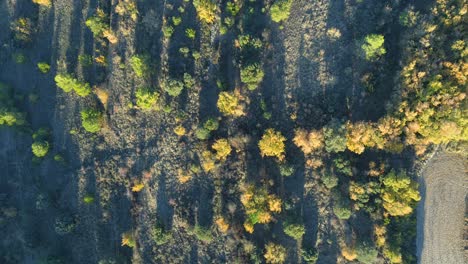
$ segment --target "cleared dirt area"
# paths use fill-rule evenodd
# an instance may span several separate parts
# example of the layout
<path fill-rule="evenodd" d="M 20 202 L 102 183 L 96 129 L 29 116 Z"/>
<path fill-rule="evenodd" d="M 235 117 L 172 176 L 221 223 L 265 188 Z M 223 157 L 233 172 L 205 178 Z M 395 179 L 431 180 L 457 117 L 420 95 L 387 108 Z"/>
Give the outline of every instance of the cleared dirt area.
<path fill-rule="evenodd" d="M 466 263 L 467 260 L 464 253 L 463 240 L 465 209 L 465 203 L 468 192 L 468 179 L 466 171 L 466 159 L 459 155 L 440 152 L 435 155 L 428 163 L 423 171 L 422 177 L 420 180 L 420 190 L 422 195 L 422 199 L 419 205 L 417 215 L 418 219 L 417 236 L 418 263 L 425 264 L 436 264 L 440 263 L 451 264 Z"/>

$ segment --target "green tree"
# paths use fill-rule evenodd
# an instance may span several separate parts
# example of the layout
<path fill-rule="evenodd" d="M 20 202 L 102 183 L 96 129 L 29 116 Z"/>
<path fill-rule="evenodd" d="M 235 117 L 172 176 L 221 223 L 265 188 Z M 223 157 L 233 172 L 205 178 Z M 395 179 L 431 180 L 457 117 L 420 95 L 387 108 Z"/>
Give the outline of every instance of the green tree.
<path fill-rule="evenodd" d="M 100 131 L 102 126 L 103 120 L 102 112 L 101 114 L 98 110 L 91 109 L 88 109 L 81 111 L 81 119 L 83 128 L 87 131 L 91 133 L 96 133 Z"/>
<path fill-rule="evenodd" d="M 175 97 L 176 97 L 181 94 L 182 91 L 184 87 L 184 83 L 178 80 L 172 79 L 170 79 L 165 81 L 163 87 L 164 89 L 170 96 Z"/>
<path fill-rule="evenodd" d="M 305 228 L 303 224 L 297 223 L 284 222 L 283 224 L 284 232 L 289 236 L 297 240 L 301 239 L 302 237 L 305 233 Z"/>
<path fill-rule="evenodd" d="M 39 62 L 37 65 L 38 68 L 41 73 L 45 74 L 49 72 L 50 70 L 50 65 L 48 63 L 44 62 Z"/>
<path fill-rule="evenodd" d="M 210 119 L 206 120 L 203 126 L 206 129 L 210 131 L 214 131 L 218 129 L 219 125 L 219 123 L 217 119 L 213 118 L 208 118 Z"/>
<path fill-rule="evenodd" d="M 323 132 L 325 144 L 325 148 L 327 152 L 331 152 L 333 153 L 338 152 L 342 152 L 346 150 L 346 127 L 344 123 L 337 119 L 333 119 L 323 128 Z"/>
<path fill-rule="evenodd" d="M 361 47 L 364 52 L 366 60 L 370 60 L 370 61 L 374 60 L 383 55 L 387 52 L 386 51 L 384 47 L 384 36 L 382 35 L 374 34 L 370 34 L 365 37 L 364 42 Z"/>
<path fill-rule="evenodd" d="M 272 243 L 268 243 L 265 247 L 265 252 L 264 256 L 266 263 L 273 264 L 280 264 L 286 262 L 287 252 L 286 248 L 280 245 Z"/>
<path fill-rule="evenodd" d="M 47 155 L 49 148 L 50 147 L 48 142 L 44 140 L 39 140 L 41 141 L 37 141 L 33 142 L 31 147 L 32 149 L 33 154 L 37 157 L 41 158 Z"/>
<path fill-rule="evenodd" d="M 144 110 L 148 110 L 154 107 L 160 95 L 156 92 L 147 87 L 141 87 L 143 88 L 138 88 L 135 95 L 136 95 L 136 105 L 140 108 Z"/>
<path fill-rule="evenodd" d="M 276 0 L 274 4 L 271 7 L 270 12 L 271 18 L 273 21 L 278 23 L 282 21 L 287 20 L 290 14 L 290 10 L 293 2 L 293 0 Z"/>
<path fill-rule="evenodd" d="M 146 55 L 135 55 L 130 58 L 130 65 L 132 68 L 134 72 L 137 77 L 147 77 L 150 71 L 149 61 L 149 57 Z"/>
<path fill-rule="evenodd" d="M 242 68 L 240 73 L 241 81 L 246 84 L 249 90 L 255 90 L 262 80 L 263 80 L 264 74 L 263 70 L 260 64 L 256 63 L 248 65 Z"/>
<path fill-rule="evenodd" d="M 413 211 L 413 209 L 416 204 L 421 198 L 418 191 L 418 187 L 416 182 L 411 180 L 409 176 L 403 171 L 397 174 L 393 170 L 384 177 L 383 182 L 384 187 L 382 190 L 382 194 L 383 206 L 390 215 L 395 216 L 401 216 L 409 214 Z"/>
<path fill-rule="evenodd" d="M 91 88 L 89 84 L 85 82 L 80 81 L 69 74 L 66 74 L 60 73 L 55 76 L 55 80 L 57 87 L 61 88 L 63 91 L 67 93 L 73 90 L 74 90 L 77 95 L 84 97 L 90 94 L 91 92 Z"/>
<path fill-rule="evenodd" d="M 151 237 L 154 242 L 159 246 L 163 245 L 170 241 L 172 238 L 172 234 L 164 229 L 161 224 L 154 225 L 150 232 Z"/>
<path fill-rule="evenodd" d="M 356 248 L 357 258 L 361 263 L 368 264 L 372 264 L 376 261 L 378 253 L 378 251 L 375 247 L 371 241 L 361 241 L 357 244 Z"/>

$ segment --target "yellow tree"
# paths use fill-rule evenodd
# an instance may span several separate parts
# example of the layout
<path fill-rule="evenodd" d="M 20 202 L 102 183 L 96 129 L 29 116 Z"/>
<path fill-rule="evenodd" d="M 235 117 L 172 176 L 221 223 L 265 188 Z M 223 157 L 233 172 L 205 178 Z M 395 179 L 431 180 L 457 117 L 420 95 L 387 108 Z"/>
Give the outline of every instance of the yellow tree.
<path fill-rule="evenodd" d="M 264 156 L 268 156 L 277 157 L 280 161 L 284 159 L 285 153 L 285 144 L 286 138 L 279 132 L 271 128 L 270 128 L 265 131 L 265 132 L 258 144 L 262 157 Z"/>

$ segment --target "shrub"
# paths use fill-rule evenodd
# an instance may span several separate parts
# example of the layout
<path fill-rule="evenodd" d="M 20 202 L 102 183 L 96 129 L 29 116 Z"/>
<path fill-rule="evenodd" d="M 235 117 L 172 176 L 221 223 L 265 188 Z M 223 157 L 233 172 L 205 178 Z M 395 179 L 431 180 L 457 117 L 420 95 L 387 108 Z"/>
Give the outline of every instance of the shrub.
<path fill-rule="evenodd" d="M 146 87 L 141 87 L 143 88 L 138 88 L 135 95 L 136 95 L 136 105 L 140 108 L 144 110 L 148 110 L 153 108 L 158 100 L 159 96 L 160 95 L 156 92 L 152 91 L 150 88 Z"/>
<path fill-rule="evenodd" d="M 255 90 L 261 81 L 263 80 L 264 74 L 262 67 L 257 63 L 255 63 L 242 68 L 241 69 L 240 73 L 241 81 L 246 84 L 247 84 L 248 89 L 251 90 Z"/>
<path fill-rule="evenodd" d="M 20 17 L 11 24 L 11 30 L 13 31 L 15 40 L 26 43 L 31 41 L 31 38 L 34 30 L 31 22 L 29 18 Z"/>
<path fill-rule="evenodd" d="M 67 214 L 63 214 L 63 215 L 58 216 L 55 221 L 55 230 L 57 234 L 62 235 L 68 234 L 72 232 L 73 232 L 76 227 L 77 223 L 76 219 L 72 216 Z"/>
<path fill-rule="evenodd" d="M 57 86 L 67 93 L 73 90 L 74 90 L 76 94 L 83 97 L 88 95 L 92 92 L 90 85 L 87 83 L 80 81 L 69 74 L 64 74 L 60 73 L 55 76 L 55 81 Z"/>
<path fill-rule="evenodd" d="M 206 130 L 213 131 L 217 130 L 219 126 L 219 123 L 217 119 L 214 118 L 210 118 L 206 121 L 205 122 L 203 126 Z"/>
<path fill-rule="evenodd" d="M 130 58 L 130 65 L 132 68 L 134 72 L 137 77 L 147 77 L 150 71 L 149 61 L 149 57 L 145 55 L 135 55 Z"/>
<path fill-rule="evenodd" d="M 136 242 L 131 231 L 129 231 L 124 233 L 123 232 L 121 242 L 121 246 L 127 246 L 131 248 L 135 247 L 136 246 Z"/>
<path fill-rule="evenodd" d="M 244 115 L 244 109 L 242 105 L 240 103 L 241 97 L 239 93 L 233 92 L 221 92 L 219 95 L 218 101 L 217 102 L 217 106 L 220 112 L 226 115 L 229 115 L 237 117 Z"/>
<path fill-rule="evenodd" d="M 361 262 L 365 264 L 370 264 L 374 263 L 377 258 L 378 252 L 374 245 L 369 241 L 360 241 L 357 246 L 356 249 L 357 259 Z"/>
<path fill-rule="evenodd" d="M 302 237 L 305 233 L 305 228 L 303 224 L 293 223 L 284 222 L 283 225 L 284 230 L 285 234 L 297 240 L 301 239 Z"/>
<path fill-rule="evenodd" d="M 194 228 L 194 233 L 198 240 L 202 241 L 206 243 L 209 243 L 213 240 L 213 236 L 210 230 L 201 226 L 197 224 Z"/>
<path fill-rule="evenodd" d="M 101 113 L 99 111 L 92 109 L 88 109 L 81 111 L 81 119 L 83 128 L 87 131 L 91 133 L 96 133 L 100 131 L 102 126 L 103 121 L 103 117 Z"/>
<path fill-rule="evenodd" d="M 350 218 L 352 214 L 351 210 L 349 207 L 349 205 L 341 201 L 337 203 L 334 205 L 333 210 L 334 213 L 339 219 L 346 220 Z"/>
<path fill-rule="evenodd" d="M 265 132 L 258 144 L 262 157 L 265 156 L 269 156 L 276 157 L 280 160 L 284 160 L 285 144 L 286 138 L 279 132 L 271 128 L 270 128 L 265 131 Z"/>
<path fill-rule="evenodd" d="M 38 68 L 41 73 L 45 74 L 49 72 L 50 70 L 50 65 L 47 63 L 43 62 L 39 62 L 37 65 Z"/>
<path fill-rule="evenodd" d="M 50 7 L 51 5 L 51 0 L 32 0 L 32 2 L 41 6 Z"/>
<path fill-rule="evenodd" d="M 266 263 L 275 264 L 280 264 L 285 262 L 287 255 L 287 253 L 286 248 L 280 245 L 269 242 L 265 247 L 265 252 L 264 256 Z"/>
<path fill-rule="evenodd" d="M 182 91 L 184 87 L 184 85 L 181 81 L 173 79 L 169 79 L 164 82 L 163 88 L 170 96 L 175 97 L 176 97 L 181 94 Z"/>
<path fill-rule="evenodd" d="M 194 5 L 197 12 L 198 17 L 201 21 L 205 23 L 210 24 L 214 22 L 216 18 L 216 14 L 217 6 L 215 2 L 211 0 L 193 0 L 193 5 Z"/>
<path fill-rule="evenodd" d="M 196 137 L 201 140 L 205 140 L 209 138 L 210 134 L 210 131 L 204 128 L 197 128 L 195 132 Z"/>
<path fill-rule="evenodd" d="M 332 189 L 338 185 L 338 177 L 332 174 L 325 174 L 321 179 L 324 184 L 325 185 L 327 189 Z"/>
<path fill-rule="evenodd" d="M 185 31 L 185 35 L 189 38 L 193 40 L 193 38 L 194 40 L 196 36 L 196 32 L 195 30 L 191 28 L 187 28 Z"/>
<path fill-rule="evenodd" d="M 273 21 L 278 23 L 287 19 L 288 19 L 293 0 L 276 0 L 274 4 L 271 7 L 270 12 L 271 18 Z"/>
<path fill-rule="evenodd" d="M 212 147 L 216 152 L 216 158 L 219 160 L 225 160 L 230 153 L 231 153 L 232 149 L 227 139 L 218 139 L 212 146 Z"/>
<path fill-rule="evenodd" d="M 86 194 L 83 199 L 83 202 L 86 204 L 90 204 L 94 203 L 94 199 L 95 200 L 94 196 L 90 194 Z"/>
<path fill-rule="evenodd" d="M 41 158 L 47 155 L 49 148 L 50 147 L 48 142 L 44 140 L 39 140 L 41 141 L 37 141 L 33 142 L 31 147 L 32 149 L 33 154 L 37 157 Z"/>
<path fill-rule="evenodd" d="M 364 52 L 366 60 L 374 60 L 379 57 L 385 54 L 387 52 L 386 51 L 383 45 L 384 45 L 384 36 L 382 35 L 374 34 L 370 34 L 365 37 L 364 42 L 361 47 Z"/>
<path fill-rule="evenodd" d="M 153 241 L 159 246 L 163 245 L 170 241 L 172 238 L 172 233 L 166 231 L 161 225 L 157 224 L 151 229 L 150 234 Z"/>

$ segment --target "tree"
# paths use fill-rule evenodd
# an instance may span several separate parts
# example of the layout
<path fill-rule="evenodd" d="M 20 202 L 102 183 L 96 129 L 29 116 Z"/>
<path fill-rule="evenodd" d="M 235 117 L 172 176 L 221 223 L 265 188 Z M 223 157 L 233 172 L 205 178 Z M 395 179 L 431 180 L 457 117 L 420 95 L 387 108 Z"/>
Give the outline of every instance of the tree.
<path fill-rule="evenodd" d="M 44 62 L 39 62 L 37 65 L 38 68 L 41 73 L 45 74 L 49 72 L 50 70 L 50 65 L 48 63 Z"/>
<path fill-rule="evenodd" d="M 403 171 L 397 174 L 393 170 L 385 176 L 383 182 L 384 187 L 382 190 L 382 194 L 383 206 L 390 215 L 395 216 L 401 216 L 406 215 L 411 213 L 417 201 L 421 200 L 417 187 L 417 183 L 411 180 L 407 174 Z"/>
<path fill-rule="evenodd" d="M 55 76 L 55 80 L 57 87 L 61 88 L 63 91 L 67 93 L 73 90 L 74 90 L 77 95 L 84 97 L 90 94 L 92 90 L 89 84 L 85 82 L 80 81 L 69 74 L 60 73 Z"/>
<path fill-rule="evenodd" d="M 285 262 L 287 255 L 287 253 L 286 248 L 280 245 L 269 242 L 265 247 L 265 252 L 264 256 L 266 263 L 275 264 L 281 264 Z"/>
<path fill-rule="evenodd" d="M 203 22 L 207 24 L 209 24 L 213 23 L 216 19 L 216 13 L 217 7 L 216 3 L 211 0 L 194 0 L 193 3 L 197 12 L 198 18 Z"/>
<path fill-rule="evenodd" d="M 32 0 L 32 2 L 41 6 L 48 7 L 52 6 L 51 5 L 51 0 Z"/>
<path fill-rule="evenodd" d="M 340 198 L 335 204 L 333 208 L 333 211 L 334 213 L 339 219 L 346 220 L 350 218 L 352 214 L 349 203 L 348 201 L 344 201 L 343 198 Z"/>
<path fill-rule="evenodd" d="M 108 16 L 105 14 L 103 10 L 98 8 L 95 15 L 87 19 L 85 23 L 88 28 L 90 29 L 93 34 L 94 38 L 107 38 L 110 43 L 116 43 L 117 39 L 110 29 Z"/>
<path fill-rule="evenodd" d="M 325 143 L 325 148 L 327 152 L 342 152 L 346 150 L 346 127 L 344 123 L 336 119 L 332 119 L 328 125 L 324 127 L 323 132 L 324 139 Z"/>
<path fill-rule="evenodd" d="M 28 18 L 21 17 L 14 21 L 11 25 L 11 30 L 13 31 L 15 40 L 22 42 L 27 43 L 31 42 L 31 38 L 33 33 L 34 33 L 33 25 L 30 19 Z"/>
<path fill-rule="evenodd" d="M 295 132 L 295 136 L 293 139 L 294 144 L 299 147 L 300 147 L 304 154 L 309 154 L 322 148 L 324 139 L 322 131 L 317 130 L 313 130 L 309 132 L 308 132 L 304 129 L 297 129 Z"/>
<path fill-rule="evenodd" d="M 365 37 L 364 42 L 361 46 L 361 47 L 364 52 L 366 60 L 370 60 L 370 61 L 374 60 L 378 58 L 386 53 L 386 51 L 384 47 L 384 36 L 382 35 L 374 34 L 370 34 Z"/>
<path fill-rule="evenodd" d="M 300 223 L 296 223 L 284 222 L 283 225 L 284 230 L 285 234 L 297 240 L 301 239 L 302 237 L 305 233 L 305 229 L 304 225 Z"/>
<path fill-rule="evenodd" d="M 91 109 L 88 109 L 81 111 L 81 119 L 83 128 L 87 131 L 91 133 L 96 133 L 100 131 L 102 126 L 103 120 L 102 112 L 101 114 L 98 110 Z"/>
<path fill-rule="evenodd" d="M 213 118 L 208 118 L 210 119 L 206 120 L 203 126 L 203 128 L 204 128 L 209 131 L 214 131 L 218 129 L 219 125 L 219 123 L 217 119 Z"/>
<path fill-rule="evenodd" d="M 271 128 L 270 128 L 266 130 L 258 144 L 259 148 L 260 148 L 261 156 L 269 156 L 276 157 L 280 160 L 284 160 L 285 144 L 286 138 L 279 132 Z"/>
<path fill-rule="evenodd" d="M 247 219 L 244 223 L 244 226 L 247 232 L 253 233 L 254 229 L 254 225 L 258 223 L 264 224 L 269 223 L 272 219 L 272 213 L 277 213 L 281 212 L 282 200 L 273 194 L 269 194 L 266 187 L 257 188 L 253 185 L 248 184 L 243 189 L 243 193 L 240 200 L 244 207 L 247 215 Z"/>
<path fill-rule="evenodd" d="M 251 90 L 255 90 L 262 80 L 263 80 L 264 74 L 263 70 L 260 64 L 256 63 L 254 63 L 241 68 L 240 74 L 241 80 L 243 83 L 247 84 L 248 89 Z"/>
<path fill-rule="evenodd" d="M 373 264 L 377 258 L 378 252 L 378 251 L 375 247 L 371 241 L 361 241 L 357 244 L 356 249 L 357 259 L 361 262 L 365 264 Z"/>
<path fill-rule="evenodd" d="M 140 108 L 144 110 L 148 110 L 154 107 L 159 97 L 158 93 L 151 90 L 150 88 L 146 87 L 140 87 L 142 88 L 138 88 L 135 95 L 136 95 L 136 105 Z"/>
<path fill-rule="evenodd" d="M 182 90 L 183 90 L 184 86 L 183 82 L 173 79 L 169 79 L 165 81 L 163 86 L 164 90 L 171 96 L 174 97 L 176 97 L 181 94 Z"/>
<path fill-rule="evenodd" d="M 231 153 L 232 149 L 227 139 L 219 139 L 218 138 L 212 146 L 212 147 L 216 152 L 216 158 L 219 160 L 225 160 L 230 153 Z"/>
<path fill-rule="evenodd" d="M 278 23 L 282 21 L 287 20 L 290 14 L 290 10 L 292 5 L 293 0 L 277 0 L 271 7 L 270 12 L 271 18 L 273 21 Z"/>
<path fill-rule="evenodd" d="M 153 241 L 159 246 L 166 244 L 168 242 L 173 238 L 171 233 L 165 230 L 161 224 L 157 224 L 150 230 L 150 234 Z"/>
<path fill-rule="evenodd" d="M 238 92 L 220 92 L 219 97 L 217 102 L 217 106 L 220 112 L 226 115 L 229 115 L 237 117 L 244 115 L 244 108 L 240 101 L 241 101 L 242 98 Z"/>
<path fill-rule="evenodd" d="M 33 142 L 32 146 L 31 146 L 33 154 L 37 157 L 41 158 L 47 155 L 49 148 L 50 147 L 48 142 L 44 140 L 39 140 L 41 141 L 37 141 Z"/>
<path fill-rule="evenodd" d="M 149 61 L 149 57 L 145 55 L 135 55 L 130 58 L 130 65 L 134 72 L 137 77 L 147 77 L 149 74 L 150 70 Z"/>

